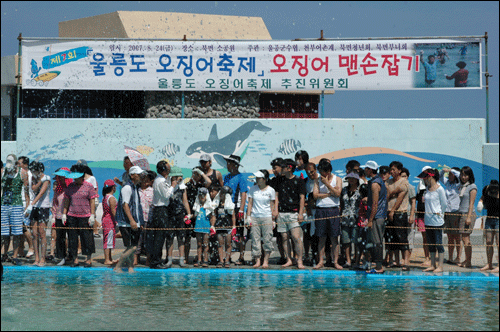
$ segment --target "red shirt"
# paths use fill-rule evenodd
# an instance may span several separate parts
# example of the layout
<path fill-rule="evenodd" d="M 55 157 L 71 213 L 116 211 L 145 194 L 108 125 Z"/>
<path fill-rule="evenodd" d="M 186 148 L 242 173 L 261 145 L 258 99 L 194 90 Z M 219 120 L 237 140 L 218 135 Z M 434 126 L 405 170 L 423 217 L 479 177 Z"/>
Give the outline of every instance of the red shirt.
<path fill-rule="evenodd" d="M 91 213 L 90 206 L 90 200 L 98 197 L 97 193 L 93 187 L 90 183 L 84 181 L 82 185 L 78 186 L 75 182 L 71 183 L 66 189 L 64 195 L 65 198 L 69 199 L 70 202 L 67 215 L 74 217 L 83 218 L 90 217 Z"/>

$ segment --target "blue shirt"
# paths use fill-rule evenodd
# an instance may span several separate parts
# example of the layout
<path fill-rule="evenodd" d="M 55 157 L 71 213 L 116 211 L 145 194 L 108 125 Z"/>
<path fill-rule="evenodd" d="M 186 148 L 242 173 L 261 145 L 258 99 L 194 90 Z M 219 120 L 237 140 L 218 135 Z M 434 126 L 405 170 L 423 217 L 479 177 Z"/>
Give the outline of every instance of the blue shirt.
<path fill-rule="evenodd" d="M 424 62 L 423 67 L 424 65 L 425 71 L 425 79 L 428 80 L 436 80 L 437 76 L 437 62 L 436 60 L 433 64 L 427 63 L 429 62 Z"/>
<path fill-rule="evenodd" d="M 370 180 L 368 184 L 368 193 L 367 212 L 368 218 L 370 215 L 373 202 L 373 194 L 371 188 L 372 183 L 376 183 L 380 185 L 381 189 L 379 193 L 379 196 L 377 210 L 375 217 L 376 220 L 381 218 L 385 219 L 387 216 L 387 190 L 384 182 L 378 174 Z"/>
<path fill-rule="evenodd" d="M 239 194 L 241 192 L 248 192 L 248 186 L 249 182 L 247 180 L 247 176 L 244 175 L 240 173 L 235 175 L 229 174 L 227 174 L 224 178 L 224 184 L 225 186 L 229 186 L 232 190 L 233 191 L 232 196 L 232 200 L 237 206 Z M 243 201 L 242 204 L 246 204 Z"/>

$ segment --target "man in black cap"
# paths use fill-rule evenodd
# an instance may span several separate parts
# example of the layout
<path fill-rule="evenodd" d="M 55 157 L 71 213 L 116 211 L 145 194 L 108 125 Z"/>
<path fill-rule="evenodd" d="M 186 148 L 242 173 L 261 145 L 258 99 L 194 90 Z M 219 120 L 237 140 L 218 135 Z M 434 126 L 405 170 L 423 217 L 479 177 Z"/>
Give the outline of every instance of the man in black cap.
<path fill-rule="evenodd" d="M 229 172 L 224 178 L 224 186 L 229 186 L 232 190 L 232 200 L 235 205 L 234 212 L 236 217 L 237 231 L 239 238 L 239 242 L 240 258 L 234 263 L 238 265 L 244 264 L 244 253 L 245 249 L 244 232 L 244 227 L 242 227 L 244 223 L 244 209 L 245 207 L 248 189 L 248 185 L 245 177 L 240 173 L 238 169 L 241 165 L 240 162 L 241 158 L 235 155 L 231 155 L 227 158 L 223 158 L 227 161 L 227 168 Z M 239 198 L 241 194 L 241 200 Z"/>
<path fill-rule="evenodd" d="M 293 265 L 291 257 L 291 251 L 288 245 L 288 237 L 290 236 L 294 242 L 294 246 L 297 262 L 298 269 L 304 269 L 302 258 L 303 252 L 302 230 L 300 224 L 303 220 L 305 201 L 306 189 L 304 180 L 298 177 L 293 174 L 296 166 L 295 162 L 290 159 L 285 159 L 282 164 L 282 173 L 284 176 L 276 192 L 276 202 L 274 215 L 278 215 L 278 231 L 282 234 L 284 250 L 287 256 L 287 262 L 281 267 L 288 267 Z"/>
<path fill-rule="evenodd" d="M 279 184 L 280 184 L 283 178 L 282 172 L 282 168 L 283 158 L 278 157 L 272 160 L 271 164 L 274 176 L 269 182 L 269 186 L 270 186 L 277 192 Z M 285 252 L 283 248 L 282 239 L 282 234 L 277 231 L 277 227 L 274 227 L 273 232 L 273 236 L 276 237 L 276 241 L 281 258 L 278 262 L 279 265 L 285 264 L 287 261 Z M 277 209 L 276 211 L 276 215 L 275 216 L 273 210 L 273 220 L 277 219 Z"/>

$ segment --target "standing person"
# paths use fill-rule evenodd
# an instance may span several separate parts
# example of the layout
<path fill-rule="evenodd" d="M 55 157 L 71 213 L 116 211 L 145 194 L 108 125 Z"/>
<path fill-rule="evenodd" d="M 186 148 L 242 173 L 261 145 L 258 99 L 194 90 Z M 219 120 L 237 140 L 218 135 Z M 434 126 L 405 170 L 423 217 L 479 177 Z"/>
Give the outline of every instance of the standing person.
<path fill-rule="evenodd" d="M 31 203 L 35 197 L 32 187 L 32 183 L 33 179 L 31 171 L 29 169 L 30 160 L 27 156 L 22 156 L 18 158 L 18 165 L 21 169 L 21 178 L 24 182 L 26 178 L 28 182 L 28 187 L 23 187 L 23 192 L 22 197 L 23 203 L 23 207 L 25 210 L 28 206 L 26 202 L 26 192 L 28 193 Z M 24 239 L 28 244 L 28 251 L 25 257 L 28 258 L 32 257 L 34 254 L 33 242 L 33 238 L 31 229 L 30 224 L 30 215 L 24 216 L 23 235 L 21 238 L 20 251 L 20 255 L 24 257 Z"/>
<path fill-rule="evenodd" d="M 56 258 L 56 264 L 60 266 L 64 265 L 66 261 L 67 250 L 66 245 L 66 237 L 67 231 L 65 226 L 62 221 L 62 217 L 64 205 L 64 197 L 65 191 L 67 187 L 66 177 L 70 174 L 70 170 L 65 167 L 56 170 L 54 174 L 55 180 L 55 186 L 52 204 L 52 213 L 55 220 L 56 238 L 56 245 L 55 243 L 56 250 L 55 254 Z"/>
<path fill-rule="evenodd" d="M 212 159 L 210 155 L 208 154 L 202 154 L 199 161 L 200 162 L 201 168 L 206 176 L 209 178 L 212 184 L 218 183 L 222 187 L 224 184 L 223 177 L 222 179 L 222 174 L 218 171 L 211 168 L 212 164 Z M 206 179 L 203 180 L 206 182 Z"/>
<path fill-rule="evenodd" d="M 21 169 L 17 165 L 17 157 L 13 154 L 9 154 L 6 159 L 5 168 L 1 178 L 1 190 L 2 194 L 1 203 L 1 231 L 4 254 L 2 261 L 8 260 L 8 252 L 10 244 L 10 236 L 13 235 L 13 255 L 11 260 L 14 265 L 22 265 L 21 261 L 17 258 L 21 242 L 21 238 L 23 234 L 23 225 L 24 219 L 23 215 L 31 213 L 31 209 L 30 198 L 27 190 L 28 183 L 27 178 L 21 179 Z M 23 207 L 22 195 L 23 193 L 23 185 L 26 189 L 24 192 L 27 206 L 26 211 Z"/>
<path fill-rule="evenodd" d="M 437 77 L 437 63 L 435 60 L 435 55 L 429 55 L 428 58 L 428 62 L 425 62 L 423 58 L 423 51 L 420 51 L 420 61 L 422 64 L 425 70 L 425 83 L 429 86 L 433 84 L 436 81 Z"/>
<path fill-rule="evenodd" d="M 269 185 L 277 192 L 279 185 L 283 178 L 281 164 L 282 166 L 283 159 L 278 157 L 272 160 L 270 165 L 272 166 L 272 170 L 274 175 L 274 177 L 269 180 Z M 273 228 L 273 237 L 276 237 L 276 244 L 278 248 L 280 255 L 280 260 L 278 261 L 278 265 L 286 264 L 286 254 L 283 249 L 283 246 L 281 233 L 278 232 L 277 227 Z M 276 223 L 276 216 L 272 216 L 273 219 Z"/>
<path fill-rule="evenodd" d="M 421 178 L 417 188 L 417 194 L 416 198 L 417 202 L 416 223 L 417 228 L 419 232 L 421 232 L 423 243 L 424 257 L 425 257 L 424 261 L 420 266 L 427 267 L 431 266 L 429 248 L 427 244 L 427 237 L 425 233 L 425 223 L 424 219 L 425 211 L 425 207 L 424 196 L 426 188 L 425 182 Z M 432 168 L 429 166 L 424 166 L 421 171 L 422 172 Z"/>
<path fill-rule="evenodd" d="M 265 170 L 261 170 L 253 174 L 256 178 L 256 184 L 250 189 L 248 194 L 249 200 L 247 211 L 247 219 L 251 219 L 252 229 L 251 227 L 252 247 L 252 256 L 255 260 L 254 268 L 261 267 L 265 269 L 269 267 L 269 258 L 273 248 L 272 242 L 273 230 L 275 226 L 272 220 L 272 212 L 274 208 L 276 197 L 275 190 L 267 184 L 269 179 L 269 173 Z M 263 263 L 261 262 L 261 246 L 264 251 Z"/>
<path fill-rule="evenodd" d="M 47 246 L 46 233 L 46 228 L 49 218 L 51 204 L 50 199 L 51 178 L 43 173 L 45 169 L 43 163 L 34 161 L 30 165 L 30 170 L 33 176 L 33 182 L 32 189 L 36 196 L 31 203 L 33 207 L 31 214 L 31 216 L 33 231 L 35 255 L 35 261 L 33 265 L 42 267 L 45 266 L 45 259 Z"/>
<path fill-rule="evenodd" d="M 235 205 L 232 201 L 231 195 L 232 191 L 228 186 L 224 186 L 219 191 L 219 187 L 217 184 L 211 187 L 210 191 L 213 192 L 212 188 L 216 188 L 215 191 L 218 191 L 218 199 L 215 200 L 214 205 L 214 210 L 212 213 L 215 217 L 214 227 L 216 228 L 217 239 L 219 244 L 218 248 L 219 254 L 219 260 L 217 267 L 223 267 L 230 268 L 230 259 L 232 246 L 231 245 L 231 239 L 232 235 L 236 234 L 236 218 L 234 210 Z M 213 215 L 209 215 L 210 220 Z"/>
<path fill-rule="evenodd" d="M 62 222 L 68 227 L 68 257 L 73 267 L 79 266 L 77 253 L 78 247 L 78 238 L 80 237 L 82 249 L 82 254 L 86 256 L 86 260 L 83 265 L 85 267 L 92 267 L 91 255 L 95 252 L 95 244 L 91 226 L 92 227 L 95 221 L 95 199 L 98 195 L 92 185 L 84 180 L 84 165 L 74 165 L 70 168 L 71 172 L 67 177 L 71 178 L 74 180 L 65 190 L 64 206 L 62 218 Z"/>
<path fill-rule="evenodd" d="M 312 255 L 312 266 L 318 263 L 318 238 L 315 234 L 316 227 L 315 226 L 316 200 L 313 193 L 314 189 L 314 185 L 315 181 L 319 181 L 319 175 L 317 171 L 316 165 L 313 163 L 308 163 L 306 166 L 306 170 L 308 177 L 306 181 L 306 191 L 307 195 L 306 200 L 306 208 L 307 214 L 311 222 L 306 224 L 305 231 L 303 227 L 304 235 L 304 251 L 305 253 L 304 258 L 306 263 L 308 259 L 309 247 L 311 247 Z M 308 234 L 309 236 L 305 235 Z"/>
<path fill-rule="evenodd" d="M 196 235 L 197 243 L 197 261 L 194 265 L 194 267 L 208 267 L 208 246 L 209 236 L 211 229 L 211 222 L 208 218 L 208 215 L 212 213 L 213 209 L 210 198 L 209 192 L 207 188 L 202 187 L 198 189 L 198 195 L 192 211 L 196 215 L 196 219 L 194 231 Z M 213 214 L 213 221 L 215 224 L 215 217 Z"/>
<path fill-rule="evenodd" d="M 276 193 L 276 203 L 273 215 L 277 216 L 278 230 L 282 235 L 284 252 L 287 256 L 287 262 L 281 267 L 288 267 L 293 265 L 291 251 L 287 241 L 290 236 L 293 242 L 297 261 L 297 265 L 299 269 L 304 269 L 302 258 L 303 253 L 302 232 L 300 225 L 303 219 L 305 204 L 305 196 L 306 192 L 304 180 L 298 177 L 293 174 L 295 167 L 295 162 L 290 159 L 284 159 L 282 166 L 282 172 L 283 178 Z"/>
<path fill-rule="evenodd" d="M 125 156 L 123 162 L 123 167 L 125 171 L 122 175 L 121 180 L 116 177 L 114 178 L 114 182 L 120 185 L 121 186 L 125 185 L 128 182 L 130 182 L 130 178 L 129 173 L 128 173 L 131 167 L 134 166 L 130 160 L 131 159 L 127 156 Z"/>
<path fill-rule="evenodd" d="M 424 180 L 427 189 L 424 195 L 425 203 L 425 221 L 427 241 L 429 245 L 430 256 L 431 260 L 431 266 L 423 271 L 428 272 L 440 273 L 443 272 L 444 248 L 442 245 L 442 230 L 444 223 L 444 214 L 446 210 L 447 203 L 445 189 L 438 183 L 439 179 L 439 174 L 437 170 L 433 169 L 428 169 L 417 176 Z M 438 259 L 436 265 L 436 250 L 438 253 Z"/>
<path fill-rule="evenodd" d="M 346 256 L 346 264 L 342 267 L 351 268 L 351 244 L 354 244 L 355 254 L 355 262 L 359 263 L 359 255 L 357 242 L 358 236 L 358 229 L 359 209 L 362 197 L 360 191 L 359 176 L 356 172 L 351 172 L 344 177 L 347 179 L 349 186 L 342 189 L 340 202 L 341 206 L 342 223 L 341 226 L 342 235 L 341 240 Z"/>
<path fill-rule="evenodd" d="M 450 80 L 455 79 L 454 87 L 467 87 L 467 83 L 469 71 L 465 69 L 466 65 L 466 63 L 462 61 L 460 61 L 455 65 L 460 69 L 454 73 L 450 76 L 446 75 L 446 79 Z"/>
<path fill-rule="evenodd" d="M 238 260 L 234 263 L 237 265 L 241 265 L 245 263 L 244 260 L 245 246 L 246 244 L 244 236 L 244 211 L 247 197 L 248 187 L 246 179 L 239 171 L 241 157 L 235 155 L 231 155 L 227 158 L 223 158 L 227 161 L 227 168 L 229 172 L 224 178 L 224 186 L 229 186 L 232 190 L 232 199 L 235 206 L 234 212 L 236 216 L 237 234 L 239 238 L 239 247 L 240 255 Z"/>
<path fill-rule="evenodd" d="M 147 257 L 146 266 L 150 266 L 149 265 L 150 256 L 146 249 L 146 236 L 151 208 L 154 194 L 153 183 L 157 175 L 154 171 L 148 170 L 146 176 L 142 178 L 142 180 L 140 184 L 139 193 L 143 214 L 144 223 L 143 230 L 141 233 L 136 253 L 134 257 L 134 265 L 138 264 L 140 260 L 140 255 L 145 253 Z"/>
<path fill-rule="evenodd" d="M 477 187 L 475 183 L 475 178 L 472 170 L 469 166 L 465 166 L 461 169 L 460 178 L 461 185 L 459 195 L 460 199 L 459 212 L 461 215 L 459 223 L 459 226 L 465 253 L 465 261 L 461 262 L 458 266 L 468 268 L 472 268 L 471 258 L 472 260 L 472 248 L 470 240 L 470 234 L 472 233 L 476 216 L 474 208 L 474 204 L 477 193 Z"/>
<path fill-rule="evenodd" d="M 351 160 L 346 164 L 345 168 L 346 170 L 346 174 L 355 173 L 357 173 L 359 177 L 359 185 L 365 184 L 367 182 L 360 176 L 363 175 L 364 177 L 364 172 L 360 172 L 363 170 L 360 171 L 360 163 L 356 160 Z M 349 186 L 349 184 L 347 176 L 342 179 L 342 187 L 344 188 Z"/>
<path fill-rule="evenodd" d="M 198 166 L 192 169 L 192 176 L 186 184 L 186 190 L 184 191 L 184 195 L 183 200 L 187 202 L 188 207 L 187 214 L 185 222 L 186 232 L 186 237 L 184 246 L 185 254 L 186 264 L 189 264 L 189 256 L 191 245 L 191 237 L 197 238 L 193 231 L 195 220 L 193 209 L 198 193 L 198 189 L 204 187 L 208 189 L 211 185 L 211 180 L 203 172 L 200 166 Z"/>
<path fill-rule="evenodd" d="M 330 239 L 333 246 L 331 251 L 333 264 L 336 269 L 343 269 L 338 263 L 339 251 L 338 237 L 341 235 L 340 224 L 340 197 L 342 189 L 342 184 L 341 179 L 332 173 L 332 168 L 330 160 L 324 158 L 319 161 L 318 170 L 320 174 L 320 179 L 316 179 L 314 185 L 313 195 L 316 200 L 316 212 L 315 219 L 316 235 L 319 239 L 318 247 L 319 255 L 318 264 L 313 268 L 319 269 L 324 267 L 325 246 L 327 235 Z"/>
<path fill-rule="evenodd" d="M 154 228 L 166 228 L 168 219 L 168 206 L 175 187 L 177 183 L 176 181 L 172 181 L 169 176 L 170 170 L 170 166 L 166 161 L 162 160 L 157 163 L 156 167 L 158 176 L 156 178 L 153 183 L 153 189 L 154 193 L 153 198 L 153 209 L 151 222 L 148 222 L 147 241 L 146 239 L 147 245 L 146 251 L 150 253 L 150 268 L 155 269 L 164 269 L 168 267 L 161 261 L 162 256 L 163 244 L 165 243 L 166 233 L 164 230 L 158 230 Z"/>
<path fill-rule="evenodd" d="M 399 251 L 400 251 L 404 261 L 409 261 L 409 255 L 408 236 L 410 232 L 410 226 L 408 222 L 408 207 L 409 199 L 408 195 L 409 189 L 409 184 L 407 180 L 401 177 L 401 173 L 404 165 L 398 161 L 394 161 L 389 165 L 392 178 L 387 180 L 386 184 L 388 193 L 388 219 L 389 223 L 392 227 L 390 232 L 393 243 L 398 243 L 391 246 L 391 250 L 393 250 L 396 258 L 396 261 L 393 267 L 400 267 L 399 256 Z"/>
<path fill-rule="evenodd" d="M 448 261 L 451 264 L 457 264 L 461 263 L 460 256 L 461 258 L 461 242 L 459 228 L 460 215 L 458 211 L 460 204 L 460 198 L 459 194 L 460 188 L 459 180 L 460 176 L 460 169 L 455 167 L 451 169 L 443 169 L 440 173 L 440 180 L 445 190 L 447 201 L 447 207 L 444 219 L 445 221 L 444 231 L 447 235 L 448 239 L 448 252 L 449 256 Z M 457 255 L 455 261 L 453 258 L 453 254 L 456 247 Z M 446 172 L 448 172 L 448 176 L 446 176 Z"/>
<path fill-rule="evenodd" d="M 294 175 L 298 176 L 302 179 L 306 179 L 307 177 L 307 172 L 305 171 L 305 167 L 309 162 L 309 157 L 308 153 L 304 150 L 298 150 L 295 155 L 296 169 L 294 173 Z"/>
<path fill-rule="evenodd" d="M 371 178 L 368 184 L 368 192 L 367 211 L 368 215 L 367 234 L 369 241 L 373 244 L 371 257 L 376 264 L 375 269 L 371 269 L 366 273 L 379 274 L 385 272 L 382 266 L 383 256 L 383 239 L 385 228 L 385 220 L 387 216 L 387 190 L 385 184 L 382 179 L 377 173 L 379 166 L 375 161 L 368 161 L 364 168 L 367 178 Z"/>
<path fill-rule="evenodd" d="M 77 164 L 80 164 L 84 166 L 84 174 L 85 172 L 84 180 L 90 183 L 94 188 L 97 194 L 98 194 L 98 184 L 96 179 L 93 175 L 92 171 L 85 160 L 81 159 L 77 161 Z M 94 237 L 99 238 L 100 236 L 98 231 L 101 226 L 101 225 L 98 220 L 96 220 L 93 226 L 93 231 Z M 95 203 L 96 211 L 97 211 L 99 203 L 99 197 L 95 197 Z"/>
<path fill-rule="evenodd" d="M 104 182 L 102 193 L 103 196 L 102 205 L 103 212 L 102 217 L 103 241 L 104 259 L 104 264 L 109 266 L 117 263 L 118 260 L 112 260 L 112 251 L 115 247 L 116 234 L 115 230 L 117 225 L 116 219 L 115 221 L 117 206 L 117 199 L 113 196 L 116 191 L 116 186 L 114 180 L 109 179 Z"/>
<path fill-rule="evenodd" d="M 480 213 L 484 207 L 487 211 L 487 215 L 485 223 L 484 230 L 486 237 L 486 244 L 487 264 L 480 271 L 487 271 L 491 270 L 492 273 L 499 273 L 499 267 L 493 268 L 494 241 L 496 238 L 497 249 L 497 253 L 500 254 L 499 247 L 499 184 L 497 180 L 491 180 L 490 184 L 484 187 L 482 192 L 482 196 L 478 204 L 478 210 Z"/>
<path fill-rule="evenodd" d="M 141 179 L 141 175 L 147 173 L 138 166 L 132 166 L 129 171 L 131 182 L 125 184 L 121 190 L 117 206 L 116 216 L 116 220 L 120 229 L 124 245 L 126 247 L 114 269 L 115 272 L 122 272 L 121 267 L 126 261 L 127 263 L 129 272 L 133 272 L 133 256 L 136 251 L 141 231 L 141 228 L 144 224 L 143 213 L 138 190 Z"/>
<path fill-rule="evenodd" d="M 171 180 L 177 183 L 177 184 L 174 188 L 168 207 L 168 218 L 167 228 L 172 229 L 167 231 L 167 250 L 168 260 L 166 265 L 169 269 L 173 263 L 173 245 L 174 239 L 176 236 L 179 252 L 179 263 L 180 267 L 185 267 L 185 253 L 184 248 L 186 233 L 185 217 L 189 207 L 184 205 L 184 201 L 183 199 L 185 190 L 185 186 L 183 183 L 183 176 L 181 168 L 176 166 L 172 166 L 170 174 Z"/>
<path fill-rule="evenodd" d="M 415 224 L 416 194 L 414 186 L 410 185 L 408 187 L 408 200 L 409 198 L 408 211 L 409 214 L 408 221 L 410 229 L 408 236 L 409 255 L 404 257 L 403 271 L 410 271 L 410 261 L 412 250 L 414 249 L 415 229 Z M 407 181 L 408 181 L 410 174 L 409 170 L 403 167 L 401 173 L 401 177 Z"/>

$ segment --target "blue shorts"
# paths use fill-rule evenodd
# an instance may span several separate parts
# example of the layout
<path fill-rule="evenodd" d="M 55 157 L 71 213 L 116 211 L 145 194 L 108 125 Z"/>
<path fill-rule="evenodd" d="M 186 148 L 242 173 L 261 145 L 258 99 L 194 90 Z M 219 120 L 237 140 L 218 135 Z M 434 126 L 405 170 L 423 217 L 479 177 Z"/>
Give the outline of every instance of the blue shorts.
<path fill-rule="evenodd" d="M 13 235 L 15 236 L 23 234 L 24 212 L 23 206 L 19 206 L 1 205 L 1 236 L 8 236 Z"/>
<path fill-rule="evenodd" d="M 494 230 L 498 231 L 499 229 L 499 219 L 493 218 L 487 218 L 485 222 L 484 229 L 487 230 Z"/>

